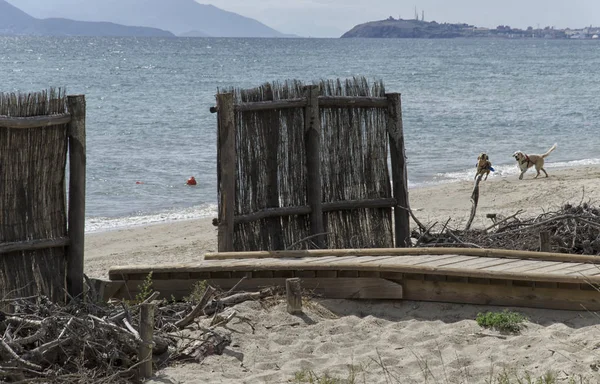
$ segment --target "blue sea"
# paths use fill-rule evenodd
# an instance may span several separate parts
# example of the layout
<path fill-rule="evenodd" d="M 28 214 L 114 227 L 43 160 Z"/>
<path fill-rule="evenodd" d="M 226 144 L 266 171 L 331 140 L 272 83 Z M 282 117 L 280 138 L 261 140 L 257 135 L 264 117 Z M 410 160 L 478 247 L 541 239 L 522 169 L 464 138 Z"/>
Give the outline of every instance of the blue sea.
<path fill-rule="evenodd" d="M 600 45 L 599 41 L 530 40 L 308 39 L 133 38 L 82 38 L 0 37 L 0 92 L 28 92 L 64 86 L 69 94 L 85 94 L 87 103 L 87 162 L 86 231 L 90 232 L 137 225 L 214 216 L 216 212 L 216 115 L 209 113 L 219 87 L 255 87 L 267 81 L 291 79 L 314 80 L 363 76 L 371 80 L 384 80 L 387 92 L 401 92 L 410 188 L 472 179 L 478 152 L 487 151 L 496 169 L 492 177 L 497 178 L 518 173 L 511 153 L 517 150 L 533 153 L 545 152 L 555 142 L 559 147 L 548 160 L 547 168 L 600 164 Z M 189 176 L 195 176 L 198 186 L 189 188 L 185 183 Z"/>

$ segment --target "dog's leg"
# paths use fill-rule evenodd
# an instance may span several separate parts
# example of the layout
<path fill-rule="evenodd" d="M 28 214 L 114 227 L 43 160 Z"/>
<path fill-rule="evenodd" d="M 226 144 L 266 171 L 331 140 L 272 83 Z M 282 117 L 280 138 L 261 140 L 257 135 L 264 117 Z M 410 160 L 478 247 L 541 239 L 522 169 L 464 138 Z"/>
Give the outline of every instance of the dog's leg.
<path fill-rule="evenodd" d="M 522 171 L 519 177 L 519 180 L 522 180 L 523 178 L 523 176 L 526 171 L 527 170 L 523 171 Z"/>
<path fill-rule="evenodd" d="M 548 178 L 548 175 L 544 168 L 542 168 L 541 169 L 544 173 L 546 178 L 547 176 Z M 539 172 L 538 173 L 539 175 Z"/>

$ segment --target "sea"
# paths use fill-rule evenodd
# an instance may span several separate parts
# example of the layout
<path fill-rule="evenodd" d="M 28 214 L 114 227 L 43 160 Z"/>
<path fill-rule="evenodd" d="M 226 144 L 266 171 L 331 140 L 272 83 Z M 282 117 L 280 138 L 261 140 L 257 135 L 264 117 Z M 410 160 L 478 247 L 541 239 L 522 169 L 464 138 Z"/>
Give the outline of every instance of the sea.
<path fill-rule="evenodd" d="M 305 82 L 359 76 L 383 81 L 387 91 L 401 93 L 409 189 L 473 179 L 477 154 L 486 151 L 495 168 L 492 178 L 501 178 L 518 173 L 512 154 L 518 149 L 528 153 L 543 153 L 555 143 L 559 146 L 547 161 L 547 168 L 600 164 L 600 40 L 411 39 L 300 39 L 0 37 L 0 92 L 33 92 L 55 87 L 65 88 L 69 94 L 84 94 L 87 102 L 87 150 L 86 233 L 119 228 L 216 216 L 217 197 L 216 172 L 216 115 L 209 112 L 219 88 L 230 87 L 251 88 L 273 80 L 299 79 Z M 194 187 L 186 186 L 186 180 L 193 175 L 199 183 Z"/>

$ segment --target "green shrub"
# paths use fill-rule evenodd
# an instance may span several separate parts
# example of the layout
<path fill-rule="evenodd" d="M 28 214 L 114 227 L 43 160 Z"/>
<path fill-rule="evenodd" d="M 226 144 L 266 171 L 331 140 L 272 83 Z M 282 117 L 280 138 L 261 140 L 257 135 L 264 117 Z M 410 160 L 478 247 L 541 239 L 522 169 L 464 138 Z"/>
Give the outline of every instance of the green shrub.
<path fill-rule="evenodd" d="M 477 323 L 482 327 L 495 329 L 501 332 L 519 333 L 524 326 L 523 322 L 527 320 L 525 316 L 519 313 L 506 310 L 502 312 L 493 312 L 479 313 L 476 319 Z"/>

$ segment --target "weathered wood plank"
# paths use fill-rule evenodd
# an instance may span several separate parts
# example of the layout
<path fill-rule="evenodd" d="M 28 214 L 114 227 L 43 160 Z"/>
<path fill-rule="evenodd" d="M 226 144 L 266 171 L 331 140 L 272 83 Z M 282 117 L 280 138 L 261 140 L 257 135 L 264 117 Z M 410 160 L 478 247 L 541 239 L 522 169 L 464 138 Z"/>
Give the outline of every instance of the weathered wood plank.
<path fill-rule="evenodd" d="M 317 85 L 304 87 L 307 103 L 305 110 L 304 125 L 307 177 L 307 200 L 311 209 L 310 220 L 311 236 L 325 233 L 324 226 L 322 203 L 323 196 L 322 189 L 321 158 L 321 116 L 318 101 L 318 97 L 319 89 Z M 324 235 L 319 235 L 313 240 L 318 248 L 325 248 L 326 241 Z"/>
<path fill-rule="evenodd" d="M 50 239 L 44 239 L 24 241 L 18 242 L 0 243 L 0 254 L 3 254 L 18 251 L 30 251 L 42 249 L 62 247 L 68 246 L 70 243 L 69 237 L 60 237 L 62 238 Z"/>
<path fill-rule="evenodd" d="M 401 97 L 399 93 L 385 94 L 388 102 L 388 111 L 387 128 L 389 140 L 393 195 L 397 202 L 397 206 L 394 210 L 395 238 L 395 247 L 402 248 L 411 246 L 410 229 L 410 221 L 408 207 L 409 209 L 406 159 L 404 141 L 401 102 Z"/>
<path fill-rule="evenodd" d="M 402 299 L 402 285 L 396 282 L 378 278 L 301 278 L 301 283 L 303 288 L 314 292 L 319 295 L 324 295 L 329 298 L 340 299 Z M 189 294 L 195 281 L 191 280 L 153 280 L 153 288 L 161 293 L 160 297 L 169 298 L 173 295 L 177 299 Z M 285 278 L 253 278 L 244 280 L 238 285 L 238 290 L 257 290 L 268 287 L 285 287 Z M 131 280 L 126 282 L 127 288 L 119 291 L 117 298 L 129 299 L 125 295 L 128 290 L 133 298 L 138 291 L 142 280 Z M 211 279 L 206 282 L 213 286 L 217 286 L 223 289 L 230 289 L 238 283 L 240 279 Z"/>
<path fill-rule="evenodd" d="M 7 128 L 21 129 L 36 128 L 40 128 L 66 124 L 70 123 L 72 118 L 70 113 L 63 113 L 65 114 L 60 114 L 44 116 L 24 117 L 18 117 L 0 116 L 0 127 Z"/>
<path fill-rule="evenodd" d="M 412 280 L 401 280 L 404 290 L 403 294 L 405 300 L 416 300 L 486 305 L 493 305 L 540 308 L 571 310 L 584 310 L 583 304 L 588 310 L 600 310 L 600 297 L 596 291 L 580 291 L 545 288 L 510 286 L 491 284 L 469 284 L 450 282 L 439 282 Z"/>
<path fill-rule="evenodd" d="M 306 98 L 297 98 L 293 99 L 289 99 L 270 101 L 252 102 L 242 103 L 235 105 L 235 110 L 238 112 L 263 111 L 266 110 L 289 109 L 294 108 L 302 108 L 306 106 L 307 102 Z M 217 106 L 217 111 L 220 112 L 219 106 Z"/>
<path fill-rule="evenodd" d="M 227 252 L 228 253 L 205 253 L 205 260 L 242 259 L 265 258 L 274 258 L 287 257 L 285 258 L 332 256 L 374 256 L 379 255 L 383 256 L 398 255 L 445 255 L 449 254 L 485 257 L 497 257 L 538 260 L 550 261 L 573 262 L 600 264 L 600 258 L 596 256 L 584 255 L 570 255 L 558 253 L 547 253 L 527 251 L 521 251 L 498 249 L 454 248 L 433 247 L 431 248 L 380 248 L 358 249 L 328 249 L 277 251 Z"/>
<path fill-rule="evenodd" d="M 322 202 L 322 211 L 324 212 L 359 209 L 366 209 L 389 208 L 396 205 L 396 199 L 392 198 L 381 198 L 377 199 L 353 200 L 330 202 Z M 235 224 L 239 224 L 257 221 L 268 218 L 310 214 L 312 210 L 310 206 L 300 206 L 296 207 L 266 208 L 260 211 L 248 214 L 235 216 L 234 219 Z"/>
<path fill-rule="evenodd" d="M 233 244 L 236 189 L 236 137 L 235 128 L 234 97 L 233 93 L 217 94 L 218 118 L 218 179 L 220 195 L 219 203 L 218 234 L 218 248 L 219 252 L 223 252 L 234 251 Z"/>
<path fill-rule="evenodd" d="M 72 118 L 68 126 L 69 158 L 70 167 L 69 171 L 68 214 L 68 234 L 70 241 L 67 251 L 67 291 L 72 298 L 80 298 L 83 293 L 83 285 L 85 229 L 85 207 L 86 185 L 86 103 L 84 95 L 67 96 L 68 109 Z"/>

